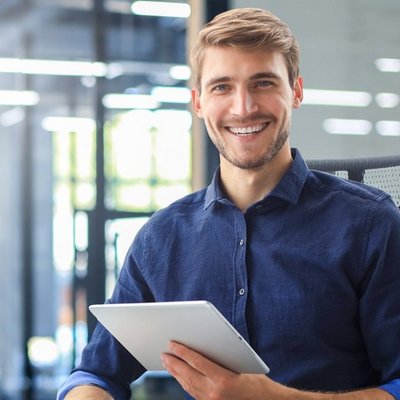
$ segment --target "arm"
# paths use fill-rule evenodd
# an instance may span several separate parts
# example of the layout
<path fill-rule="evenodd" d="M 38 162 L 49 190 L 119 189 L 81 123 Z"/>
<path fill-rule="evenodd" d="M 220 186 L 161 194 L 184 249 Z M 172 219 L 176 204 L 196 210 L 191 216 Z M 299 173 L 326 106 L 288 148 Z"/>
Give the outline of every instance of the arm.
<path fill-rule="evenodd" d="M 78 386 L 73 389 L 65 396 L 65 400 L 113 400 L 110 394 L 105 391 L 97 386 L 89 385 L 82 386 Z"/>
<path fill-rule="evenodd" d="M 374 388 L 344 393 L 325 393 L 307 392 L 287 387 L 271 380 L 266 375 L 246 374 L 237 374 L 221 367 L 199 354 L 177 343 L 170 343 L 170 354 L 163 354 L 162 359 L 164 364 L 169 373 L 178 381 L 185 390 L 198 400 L 211 400 L 215 399 L 222 400 L 228 399 L 243 400 L 336 400 L 392 400 L 395 398 L 385 391 L 378 388 Z"/>

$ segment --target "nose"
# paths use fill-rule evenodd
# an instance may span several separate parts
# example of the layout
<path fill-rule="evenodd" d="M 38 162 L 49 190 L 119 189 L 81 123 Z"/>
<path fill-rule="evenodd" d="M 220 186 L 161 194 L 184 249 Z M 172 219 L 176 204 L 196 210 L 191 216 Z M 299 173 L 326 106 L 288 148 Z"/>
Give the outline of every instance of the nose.
<path fill-rule="evenodd" d="M 253 94 L 246 88 L 240 88 L 233 93 L 233 96 L 231 110 L 232 115 L 243 117 L 247 116 L 257 111 L 258 107 L 257 102 L 256 102 Z"/>

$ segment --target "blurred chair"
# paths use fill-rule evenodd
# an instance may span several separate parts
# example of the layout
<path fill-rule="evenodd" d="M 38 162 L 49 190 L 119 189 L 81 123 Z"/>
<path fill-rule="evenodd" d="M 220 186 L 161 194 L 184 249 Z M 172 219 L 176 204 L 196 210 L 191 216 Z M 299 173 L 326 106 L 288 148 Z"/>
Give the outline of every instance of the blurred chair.
<path fill-rule="evenodd" d="M 310 169 L 328 172 L 347 179 L 356 181 L 380 188 L 391 195 L 393 200 L 400 209 L 400 155 L 398 156 L 387 156 L 349 159 L 308 160 L 307 163 Z"/>

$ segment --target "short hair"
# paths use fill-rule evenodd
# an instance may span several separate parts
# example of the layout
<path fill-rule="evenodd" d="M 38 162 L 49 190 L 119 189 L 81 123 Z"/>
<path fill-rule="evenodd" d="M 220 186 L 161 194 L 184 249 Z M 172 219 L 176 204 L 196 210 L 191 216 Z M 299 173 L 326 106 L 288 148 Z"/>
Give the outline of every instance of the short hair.
<path fill-rule="evenodd" d="M 192 70 L 192 75 L 193 83 L 199 91 L 201 87 L 201 76 L 204 60 L 205 50 L 210 47 L 221 46 L 227 46 L 241 48 L 248 50 L 258 50 L 279 51 L 283 56 L 287 66 L 289 83 L 292 88 L 299 75 L 299 45 L 296 38 L 287 25 L 276 16 L 269 11 L 257 8 L 239 8 L 226 11 L 218 15 L 212 20 L 205 25 L 199 33 L 197 40 L 192 49 L 190 55 Z"/>

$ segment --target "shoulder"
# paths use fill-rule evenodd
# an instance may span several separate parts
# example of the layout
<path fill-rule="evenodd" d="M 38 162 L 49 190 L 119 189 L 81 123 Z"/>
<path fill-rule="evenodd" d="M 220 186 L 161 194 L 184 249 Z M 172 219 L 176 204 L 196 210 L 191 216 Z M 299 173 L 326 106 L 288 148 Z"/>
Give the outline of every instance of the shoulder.
<path fill-rule="evenodd" d="M 168 206 L 154 213 L 150 220 L 157 221 L 181 216 L 185 213 L 192 213 L 204 209 L 206 189 L 203 189 L 187 195 L 173 202 Z"/>
<path fill-rule="evenodd" d="M 353 181 L 331 174 L 319 171 L 310 170 L 307 177 L 306 186 L 307 190 L 317 193 L 321 196 L 336 196 L 337 201 L 340 199 L 350 201 L 354 201 L 358 203 L 370 204 L 371 206 L 383 203 L 390 199 L 390 195 L 384 191 L 376 187 Z"/>
<path fill-rule="evenodd" d="M 353 224 L 358 220 L 366 223 L 374 221 L 377 225 L 382 225 L 384 221 L 391 224 L 400 225 L 400 210 L 388 193 L 376 187 L 353 181 L 348 180 L 331 174 L 318 171 L 310 170 L 308 174 L 302 195 L 303 205 L 310 204 L 315 207 L 317 204 L 320 210 L 324 210 L 329 213 L 334 213 L 342 223 L 346 222 Z"/>
<path fill-rule="evenodd" d="M 320 221 L 330 221 L 330 225 L 335 229 L 343 231 L 347 229 L 351 232 L 358 230 L 367 238 L 374 237 L 377 244 L 390 232 L 394 233 L 396 237 L 400 239 L 400 210 L 391 198 L 389 194 L 375 187 L 343 178 L 324 172 L 310 170 L 304 188 L 301 199 L 302 208 L 312 211 L 312 215 L 317 216 Z"/>
<path fill-rule="evenodd" d="M 157 232 L 162 235 L 171 230 L 175 226 L 189 220 L 196 218 L 204 213 L 206 188 L 201 190 L 194 192 L 175 201 L 166 207 L 155 212 L 146 223 L 143 228 L 145 234 Z"/>

